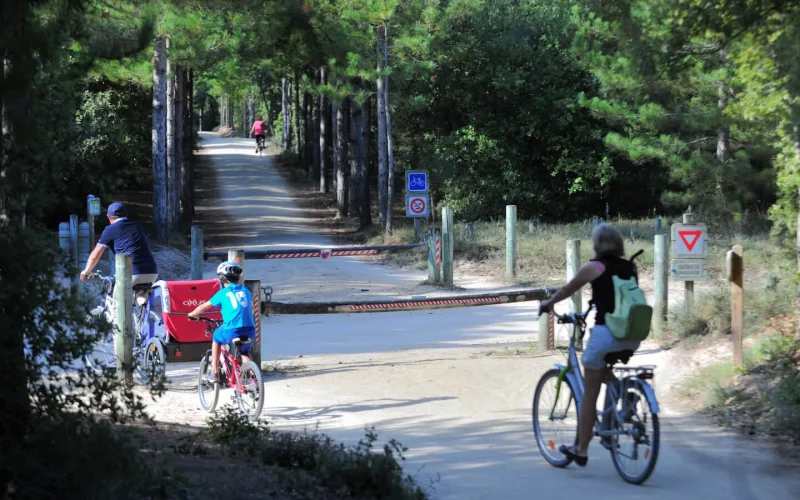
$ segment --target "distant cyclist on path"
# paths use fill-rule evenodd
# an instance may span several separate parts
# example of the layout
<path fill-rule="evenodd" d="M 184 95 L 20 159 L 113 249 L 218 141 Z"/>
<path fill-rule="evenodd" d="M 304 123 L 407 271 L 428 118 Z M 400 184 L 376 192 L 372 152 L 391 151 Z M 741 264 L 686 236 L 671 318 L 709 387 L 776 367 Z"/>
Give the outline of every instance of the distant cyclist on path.
<path fill-rule="evenodd" d="M 126 207 L 121 202 L 114 202 L 108 207 L 107 216 L 110 223 L 104 230 L 95 248 L 90 255 L 85 268 L 79 275 L 82 282 L 92 277 L 92 272 L 108 247 L 116 254 L 130 254 L 132 259 L 132 285 L 151 283 L 156 282 L 158 275 L 157 266 L 150 249 L 143 229 L 138 223 L 128 220 Z"/>
<path fill-rule="evenodd" d="M 262 142 L 265 141 L 266 125 L 261 116 L 258 116 L 254 122 L 251 128 L 251 133 L 253 133 L 256 141 L 256 153 L 259 153 L 259 147 Z"/>

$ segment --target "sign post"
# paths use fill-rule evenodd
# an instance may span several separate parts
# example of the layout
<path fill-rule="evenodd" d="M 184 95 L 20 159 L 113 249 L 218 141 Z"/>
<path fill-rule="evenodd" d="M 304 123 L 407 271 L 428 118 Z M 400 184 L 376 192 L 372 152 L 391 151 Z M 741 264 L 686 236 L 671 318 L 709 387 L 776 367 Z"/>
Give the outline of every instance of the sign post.
<path fill-rule="evenodd" d="M 695 222 L 694 215 L 690 207 L 683 215 L 683 222 L 674 224 L 671 229 L 673 252 L 674 258 L 671 264 L 671 275 L 673 280 L 685 282 L 684 301 L 684 311 L 686 315 L 690 315 L 693 309 L 694 291 L 694 282 L 707 280 L 707 268 L 706 259 L 707 255 L 706 234 L 706 228 L 705 224 Z"/>
<path fill-rule="evenodd" d="M 87 197 L 87 221 L 89 225 L 89 247 L 91 251 L 95 244 L 95 226 L 94 217 L 101 215 L 101 200 L 90 193 Z"/>

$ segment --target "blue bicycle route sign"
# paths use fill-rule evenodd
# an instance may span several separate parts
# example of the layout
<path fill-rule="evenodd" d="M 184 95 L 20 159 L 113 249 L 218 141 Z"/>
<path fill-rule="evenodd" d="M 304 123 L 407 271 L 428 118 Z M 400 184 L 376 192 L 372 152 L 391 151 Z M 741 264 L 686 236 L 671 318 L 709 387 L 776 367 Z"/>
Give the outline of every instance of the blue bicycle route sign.
<path fill-rule="evenodd" d="M 429 189 L 428 182 L 428 171 L 406 171 L 406 191 L 409 193 L 427 193 Z"/>

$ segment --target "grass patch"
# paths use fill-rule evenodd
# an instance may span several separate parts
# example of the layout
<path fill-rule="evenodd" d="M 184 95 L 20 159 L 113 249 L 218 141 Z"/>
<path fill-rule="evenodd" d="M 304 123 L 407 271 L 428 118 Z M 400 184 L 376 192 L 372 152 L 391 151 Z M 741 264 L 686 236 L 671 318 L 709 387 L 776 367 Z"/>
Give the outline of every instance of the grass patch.
<path fill-rule="evenodd" d="M 373 447 L 378 438 L 373 429 L 368 429 L 364 438 L 355 447 L 347 447 L 322 434 L 281 432 L 272 431 L 262 423 L 258 426 L 248 423 L 238 412 L 228 409 L 208 419 L 210 435 L 216 442 L 227 445 L 233 450 L 238 450 L 259 461 L 264 465 L 277 467 L 311 476 L 322 490 L 319 497 L 347 498 L 424 499 L 428 497 L 410 476 L 404 476 L 401 464 L 405 448 L 392 439 L 384 445 L 382 452 L 375 452 Z"/>
<path fill-rule="evenodd" d="M 566 241 L 572 239 L 581 240 L 581 261 L 588 261 L 592 256 L 591 237 L 592 223 L 590 220 L 566 224 L 537 224 L 535 230 L 530 230 L 528 221 L 518 221 L 517 230 L 518 262 L 519 267 L 517 281 L 521 283 L 548 286 L 563 284 L 566 262 Z M 794 275 L 794 259 L 789 251 L 771 238 L 765 224 L 763 232 L 708 228 L 708 263 L 709 281 L 724 281 L 725 253 L 735 244 L 743 245 L 746 267 L 747 282 L 779 283 L 782 277 Z M 498 220 L 489 222 L 474 222 L 470 233 L 466 223 L 456 220 L 454 254 L 456 265 L 480 264 L 482 273 L 504 280 L 505 268 L 505 221 Z M 652 220 L 644 219 L 633 220 L 619 219 L 610 222 L 623 234 L 628 255 L 641 249 L 645 251 L 637 260 L 641 274 L 652 279 L 654 260 L 654 238 L 656 234 L 669 234 L 670 224 L 679 220 L 664 220 L 662 228 L 656 232 Z M 385 240 L 379 226 L 375 225 L 359 232 L 353 240 L 371 244 L 416 242 L 411 219 L 399 218 L 392 236 Z M 385 259 L 395 264 L 422 269 L 426 266 L 424 259 L 406 254 L 389 254 Z"/>
<path fill-rule="evenodd" d="M 764 334 L 749 348 L 745 350 L 744 368 L 736 368 L 730 363 L 721 363 L 706 367 L 695 376 L 685 381 L 678 391 L 678 395 L 699 402 L 702 407 L 721 424 L 736 428 L 750 435 L 764 435 L 776 437 L 795 443 L 800 443 L 800 371 L 795 357 L 800 349 L 800 342 L 796 336 L 797 320 L 792 315 L 773 316 L 769 321 Z"/>
<path fill-rule="evenodd" d="M 730 291 L 726 286 L 697 297 L 691 315 L 686 315 L 681 312 L 671 312 L 663 339 L 677 341 L 693 341 L 700 337 L 719 334 L 727 335 L 731 333 L 731 306 Z M 744 335 L 748 336 L 763 331 L 773 319 L 792 312 L 794 305 L 793 299 L 796 286 L 791 280 L 777 283 L 773 286 L 769 285 L 758 287 L 745 288 Z"/>

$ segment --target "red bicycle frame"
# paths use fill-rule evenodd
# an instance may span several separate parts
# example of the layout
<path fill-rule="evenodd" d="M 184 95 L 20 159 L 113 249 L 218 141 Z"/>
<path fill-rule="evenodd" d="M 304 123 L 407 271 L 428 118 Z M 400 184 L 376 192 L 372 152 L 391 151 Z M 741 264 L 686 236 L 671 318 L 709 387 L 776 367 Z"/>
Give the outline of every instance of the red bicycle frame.
<path fill-rule="evenodd" d="M 240 393 L 245 393 L 244 388 L 241 382 L 239 373 L 241 368 L 239 361 L 239 356 L 234 357 L 226 348 L 227 344 L 220 344 L 220 361 L 219 366 L 225 374 L 228 387 Z M 218 328 L 221 323 L 220 321 L 200 316 L 202 317 L 198 318 L 206 322 L 206 336 L 213 339 L 214 327 Z"/>

